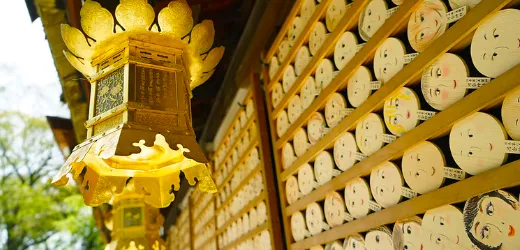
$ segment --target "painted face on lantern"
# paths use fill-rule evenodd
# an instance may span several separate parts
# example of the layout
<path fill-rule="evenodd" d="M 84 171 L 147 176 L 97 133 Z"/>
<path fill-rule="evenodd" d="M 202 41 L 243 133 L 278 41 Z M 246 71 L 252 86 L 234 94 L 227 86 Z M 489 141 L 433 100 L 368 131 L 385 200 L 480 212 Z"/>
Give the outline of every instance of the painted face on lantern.
<path fill-rule="evenodd" d="M 454 54 L 447 53 L 442 56 L 427 69 L 423 73 L 421 81 L 421 91 L 427 103 L 434 108 L 438 110 L 443 110 L 464 97 L 467 91 L 467 85 L 466 80 L 468 76 L 468 69 L 462 58 Z"/>
<path fill-rule="evenodd" d="M 315 0 L 304 0 L 301 7 L 300 11 L 300 15 L 307 23 L 307 21 L 312 15 L 315 9 Z"/>
<path fill-rule="evenodd" d="M 323 130 L 325 126 L 325 120 L 321 114 L 322 113 L 315 112 L 310 119 L 308 123 L 307 130 L 308 137 L 311 144 L 315 144 L 321 137 L 323 133 Z"/>
<path fill-rule="evenodd" d="M 517 111 L 520 110 L 520 89 L 516 89 L 516 90 L 509 92 L 506 96 L 503 103 L 501 112 L 502 116 L 502 120 L 505 128 L 508 134 L 515 140 L 520 140 L 520 113 Z"/>
<path fill-rule="evenodd" d="M 404 67 L 404 57 L 406 52 L 403 43 L 399 39 L 395 38 L 387 38 L 378 48 L 374 56 L 374 73 L 377 79 L 383 83 L 383 84 L 387 82 Z"/>
<path fill-rule="evenodd" d="M 287 114 L 288 113 L 284 110 L 283 109 L 277 118 L 276 122 L 277 130 L 277 134 L 280 138 L 283 135 L 289 126 L 289 123 Z"/>
<path fill-rule="evenodd" d="M 419 105 L 419 100 L 417 96 L 413 90 L 405 87 L 401 87 L 398 92 L 391 96 L 385 101 L 384 108 L 384 112 L 385 123 L 389 131 L 393 134 L 397 136 L 401 136 L 405 133 L 411 130 L 417 126 L 419 120 L 417 114 L 420 108 Z"/>
<path fill-rule="evenodd" d="M 360 218 L 367 215 L 369 211 L 369 202 L 371 198 L 369 188 L 366 182 L 362 178 L 357 178 L 347 183 L 345 189 L 345 200 L 346 206 L 351 215 L 355 218 Z"/>
<path fill-rule="evenodd" d="M 307 206 L 306 212 L 306 216 L 305 216 L 308 229 L 312 235 L 316 235 L 322 232 L 324 220 L 323 222 L 323 212 L 321 207 L 316 203 L 312 203 Z"/>
<path fill-rule="evenodd" d="M 334 144 L 334 159 L 337 167 L 343 171 L 345 171 L 350 168 L 354 165 L 356 161 L 356 157 L 357 149 L 355 138 L 352 134 L 348 132 L 344 132 L 341 137 L 336 140 Z"/>
<path fill-rule="evenodd" d="M 294 145 L 294 150 L 296 154 L 296 156 L 301 157 L 307 150 L 308 146 L 307 135 L 304 129 L 303 128 L 299 128 L 295 134 L 294 137 L 293 141 Z"/>
<path fill-rule="evenodd" d="M 452 8 L 452 9 L 456 9 L 461 7 L 466 6 L 469 8 L 471 8 L 475 7 L 479 2 L 480 4 L 481 0 L 449 0 L 449 3 Z"/>
<path fill-rule="evenodd" d="M 343 117 L 341 113 L 342 110 L 345 110 L 347 106 L 345 98 L 340 94 L 338 93 L 334 93 L 329 99 L 326 104 L 325 109 L 325 118 L 327 123 L 329 127 L 334 127 L 340 122 Z"/>
<path fill-rule="evenodd" d="M 372 77 L 370 71 L 364 66 L 360 66 L 348 81 L 347 84 L 347 95 L 349 101 L 353 107 L 358 107 L 368 98 L 372 91 L 371 89 L 370 82 L 372 81 Z"/>
<path fill-rule="evenodd" d="M 288 40 L 291 45 L 293 45 L 296 40 L 304 27 L 303 19 L 299 18 L 301 17 L 296 16 L 293 20 L 293 22 L 291 26 L 288 31 Z"/>
<path fill-rule="evenodd" d="M 344 244 L 343 246 L 345 250 L 366 250 L 365 243 L 363 237 L 360 235 L 352 235 L 345 239 Z"/>
<path fill-rule="evenodd" d="M 370 186 L 373 196 L 377 203 L 378 203 L 384 207 L 389 207 L 398 203 L 401 199 L 401 189 L 403 185 L 401 174 L 398 167 L 393 163 L 389 162 L 385 162 L 372 170 L 370 177 Z"/>
<path fill-rule="evenodd" d="M 405 250 L 424 250 L 423 235 L 423 231 L 421 227 L 421 219 L 415 216 L 412 220 L 408 220 L 403 222 L 398 222 L 394 224 L 392 239 L 393 238 L 394 249 Z"/>
<path fill-rule="evenodd" d="M 334 192 L 326 196 L 324 208 L 325 216 L 327 223 L 332 227 L 334 227 L 343 224 L 343 223 L 345 216 L 345 205 L 341 195 L 336 192 Z"/>
<path fill-rule="evenodd" d="M 374 153 L 378 150 L 383 146 L 382 136 L 385 132 L 383 122 L 380 117 L 376 114 L 370 113 L 361 121 L 357 124 L 356 129 L 356 139 L 357 145 L 362 153 L 368 156 Z"/>
<path fill-rule="evenodd" d="M 474 64 L 478 71 L 487 76 L 495 78 L 516 65 L 520 63 L 520 31 L 515 24 L 520 23 L 520 10 L 514 9 L 504 9 L 494 14 L 483 23 L 476 31 L 473 37 L 471 47 L 471 56 Z"/>
<path fill-rule="evenodd" d="M 295 241 L 299 241 L 304 239 L 305 235 L 305 231 L 306 227 L 305 226 L 305 222 L 303 214 L 301 212 L 297 211 L 291 217 L 291 229 L 292 235 Z"/>
<path fill-rule="evenodd" d="M 444 181 L 444 176 L 445 158 L 440 149 L 435 144 L 425 141 L 404 152 L 402 159 L 402 169 L 404 178 L 409 187 L 413 190 L 421 194 L 423 194 L 436 189 L 440 187 Z"/>
<path fill-rule="evenodd" d="M 341 244 L 337 241 L 334 241 L 334 242 L 327 244 L 325 248 L 328 250 L 343 250 L 343 248 Z"/>
<path fill-rule="evenodd" d="M 326 87 L 332 82 L 333 78 L 333 74 L 334 68 L 331 61 L 330 60 L 325 58 L 320 63 L 316 69 L 315 79 L 317 83 L 321 88 L 325 88 Z"/>
<path fill-rule="evenodd" d="M 311 76 L 309 76 L 301 90 L 301 94 L 302 106 L 304 110 L 308 108 L 312 103 L 314 100 L 316 96 L 315 91 L 316 93 L 315 79 Z"/>
<path fill-rule="evenodd" d="M 325 184 L 332 179 L 332 172 L 334 164 L 333 161 L 332 157 L 329 152 L 325 151 L 322 151 L 316 158 L 314 163 L 314 167 L 315 177 L 317 181 L 320 185 L 324 185 Z"/>
<path fill-rule="evenodd" d="M 282 85 L 284 92 L 288 92 L 292 85 L 296 79 L 296 77 L 293 66 L 291 65 L 289 65 L 285 70 L 283 75 L 282 84 Z"/>
<path fill-rule="evenodd" d="M 332 0 L 327 9 L 326 16 L 326 23 L 327 29 L 331 32 L 333 31 L 343 16 L 346 11 L 346 5 L 344 0 Z"/>
<path fill-rule="evenodd" d="M 305 195 L 309 194 L 313 189 L 314 181 L 314 175 L 312 167 L 307 163 L 306 163 L 299 169 L 298 174 L 298 185 L 302 194 Z"/>
<path fill-rule="evenodd" d="M 276 107 L 279 103 L 283 96 L 283 94 L 282 85 L 278 82 L 274 84 L 273 91 L 272 90 L 271 96 L 273 107 Z"/>
<path fill-rule="evenodd" d="M 383 0 L 371 0 L 366 6 L 361 13 L 359 19 L 359 31 L 360 35 L 363 40 L 368 41 L 384 23 L 386 21 L 387 13 L 387 3 Z"/>
<path fill-rule="evenodd" d="M 326 39 L 327 38 L 327 34 L 325 26 L 322 22 L 318 22 L 314 27 L 314 28 L 310 35 L 309 40 L 309 49 L 311 54 L 314 55 L 316 54 Z"/>
<path fill-rule="evenodd" d="M 357 51 L 357 39 L 355 35 L 351 32 L 348 31 L 344 33 L 336 43 L 334 53 L 334 61 L 336 66 L 340 71 L 353 57 Z"/>
<path fill-rule="evenodd" d="M 289 121 L 290 123 L 294 123 L 299 117 L 302 112 L 302 107 L 301 100 L 299 95 L 294 95 L 290 100 L 288 106 L 288 115 Z"/>
<path fill-rule="evenodd" d="M 429 240 L 429 248 L 436 250 L 446 250 L 462 248 L 471 249 L 472 245 L 464 229 L 464 222 L 462 212 L 457 208 L 451 205 L 446 205 L 444 206 L 429 210 L 424 215 L 422 221 L 422 226 L 426 235 L 425 239 Z"/>
<path fill-rule="evenodd" d="M 392 238 L 390 231 L 386 227 L 382 227 L 384 228 L 381 228 L 369 231 L 365 236 L 365 244 L 367 249 L 370 250 L 383 250 L 394 249 Z"/>
<path fill-rule="evenodd" d="M 309 50 L 307 46 L 302 46 L 298 51 L 298 53 L 297 53 L 294 65 L 296 75 L 300 75 L 303 71 L 311 59 Z"/>
<path fill-rule="evenodd" d="M 295 176 L 290 176 L 287 181 L 286 184 L 286 190 L 287 202 L 290 204 L 294 203 L 298 198 L 298 181 Z"/>
<path fill-rule="evenodd" d="M 504 250 L 513 249 L 517 249 L 520 244 L 520 237 L 517 231 L 520 227 L 520 213 L 518 200 L 511 195 L 501 190 L 498 190 L 472 198 L 466 202 L 464 209 L 464 218 L 465 228 L 471 241 L 478 247 L 485 250 L 492 249 L 500 249 Z"/>
<path fill-rule="evenodd" d="M 456 123 L 453 127 L 450 134 L 450 149 L 453 157 L 458 166 L 470 174 L 475 175 L 490 169 L 500 166 L 505 160 L 507 156 L 504 143 L 507 138 L 504 129 L 498 120 L 494 117 L 486 113 L 478 112 Z"/>
<path fill-rule="evenodd" d="M 447 12 L 447 8 L 441 0 L 424 0 L 415 11 L 411 13 L 407 30 L 409 42 L 413 49 L 419 52 L 423 51 L 432 43 L 445 32 L 448 27 L 446 14 Z"/>
<path fill-rule="evenodd" d="M 278 61 L 280 62 L 284 62 L 285 59 L 290 50 L 291 47 L 289 41 L 286 39 L 284 39 L 280 44 L 278 50 Z"/>
<path fill-rule="evenodd" d="M 292 146 L 289 142 L 285 144 L 282 150 L 282 164 L 284 169 L 288 168 L 295 160 L 296 158 L 294 154 L 294 151 Z"/>

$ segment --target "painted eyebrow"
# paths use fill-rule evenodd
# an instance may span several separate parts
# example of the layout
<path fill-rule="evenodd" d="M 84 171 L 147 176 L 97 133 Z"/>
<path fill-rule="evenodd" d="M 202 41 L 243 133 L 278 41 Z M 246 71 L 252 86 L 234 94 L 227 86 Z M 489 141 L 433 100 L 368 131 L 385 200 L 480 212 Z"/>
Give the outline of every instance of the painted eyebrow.
<path fill-rule="evenodd" d="M 484 34 L 484 37 L 486 41 L 487 39 L 487 34 Z"/>
<path fill-rule="evenodd" d="M 432 89 L 430 87 L 429 93 L 430 97 L 434 97 L 432 95 Z"/>
<path fill-rule="evenodd" d="M 480 222 L 477 222 L 474 228 L 475 232 L 475 235 L 479 234 L 477 232 L 477 227 L 479 226 Z"/>
<path fill-rule="evenodd" d="M 484 53 L 482 57 L 483 59 L 484 61 L 485 59 L 485 55 L 486 57 L 487 53 Z"/>

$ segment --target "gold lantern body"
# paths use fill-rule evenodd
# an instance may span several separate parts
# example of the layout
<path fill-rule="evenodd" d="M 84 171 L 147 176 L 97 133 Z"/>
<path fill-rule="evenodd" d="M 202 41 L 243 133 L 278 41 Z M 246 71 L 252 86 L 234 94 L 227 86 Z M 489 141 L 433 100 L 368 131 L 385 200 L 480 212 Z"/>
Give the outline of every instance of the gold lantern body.
<path fill-rule="evenodd" d="M 192 126 L 191 103 L 191 90 L 206 81 L 213 73 L 224 52 L 224 47 L 210 49 L 213 43 L 214 30 L 212 21 L 204 21 L 192 28 L 191 10 L 184 0 L 173 1 L 158 14 L 156 24 L 153 8 L 144 0 L 122 0 L 115 12 L 117 24 L 109 11 L 103 8 L 96 2 L 87 0 L 81 10 L 81 23 L 86 36 L 78 29 L 62 24 L 62 36 L 69 50 L 64 52 L 70 63 L 87 77 L 92 84 L 90 101 L 89 118 L 86 124 L 88 139 L 75 148 L 52 183 L 56 185 L 65 185 L 68 181 L 67 173 L 71 173 L 73 178 L 81 181 L 81 189 L 86 205 L 96 206 L 109 201 L 114 195 L 122 191 L 128 179 L 132 176 L 136 192 L 144 195 L 144 201 L 155 207 L 166 207 L 174 200 L 174 193 L 180 186 L 181 170 L 192 186 L 197 178 L 199 189 L 208 192 L 216 192 L 216 188 L 206 167 L 207 160 L 196 140 Z"/>
<path fill-rule="evenodd" d="M 127 185 L 122 193 L 114 196 L 112 214 L 113 212 L 113 220 L 112 241 L 106 246 L 105 250 L 129 250 L 148 249 L 161 250 L 165 249 L 164 241 L 160 236 L 160 229 L 164 221 L 164 217 L 160 214 L 159 209 L 149 205 L 144 202 L 144 195 L 135 192 L 133 183 Z"/>

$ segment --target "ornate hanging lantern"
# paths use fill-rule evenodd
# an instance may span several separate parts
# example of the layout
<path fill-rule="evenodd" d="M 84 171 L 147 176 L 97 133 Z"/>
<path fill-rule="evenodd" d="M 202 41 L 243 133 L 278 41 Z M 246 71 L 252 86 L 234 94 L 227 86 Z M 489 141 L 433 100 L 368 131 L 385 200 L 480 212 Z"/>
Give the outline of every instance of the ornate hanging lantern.
<path fill-rule="evenodd" d="M 180 170 L 184 173 L 190 184 L 194 186 L 196 177 L 200 190 L 207 192 L 216 192 L 216 187 L 206 167 L 207 159 L 196 141 L 193 129 L 190 99 L 192 89 L 205 82 L 213 73 L 224 52 L 224 47 L 212 48 L 214 37 L 213 22 L 206 20 L 192 28 L 193 24 L 190 7 L 185 0 L 176 0 L 160 11 L 156 18 L 153 8 L 144 0 L 121 0 L 115 11 L 115 21 L 111 13 L 95 1 L 87 0 L 81 10 L 81 25 L 85 33 L 68 25 L 62 25 L 62 36 L 69 50 L 63 52 L 71 64 L 88 78 L 92 85 L 88 120 L 86 124 L 88 139 L 75 148 L 58 174 L 53 180 L 53 185 L 62 186 L 68 182 L 68 172 L 76 180 L 80 180 L 85 203 L 90 206 L 96 206 L 109 201 L 116 194 L 121 192 L 130 176 L 134 180 L 137 193 L 144 195 L 144 201 L 155 207 L 167 207 L 174 199 L 174 193 L 180 186 Z"/>
<path fill-rule="evenodd" d="M 114 196 L 113 203 L 113 228 L 111 236 L 112 240 L 105 248 L 105 250 L 142 250 L 146 249 L 155 250 L 165 250 L 165 244 L 159 233 L 161 227 L 164 221 L 164 217 L 160 214 L 159 209 L 151 206 L 144 202 L 144 195 L 136 193 L 132 180 L 124 189 L 122 193 Z"/>

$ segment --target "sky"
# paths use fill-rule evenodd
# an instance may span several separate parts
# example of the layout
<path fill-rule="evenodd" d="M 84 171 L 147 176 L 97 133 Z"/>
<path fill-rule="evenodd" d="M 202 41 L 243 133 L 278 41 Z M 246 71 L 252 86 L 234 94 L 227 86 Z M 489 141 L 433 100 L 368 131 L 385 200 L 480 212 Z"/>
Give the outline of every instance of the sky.
<path fill-rule="evenodd" d="M 60 96 L 62 91 L 50 51 L 40 18 L 32 23 L 24 0 L 0 0 L 2 4 L 0 11 L 0 110 L 19 111 L 34 116 L 57 116 L 69 118 L 70 114 L 67 105 L 60 102 Z"/>

